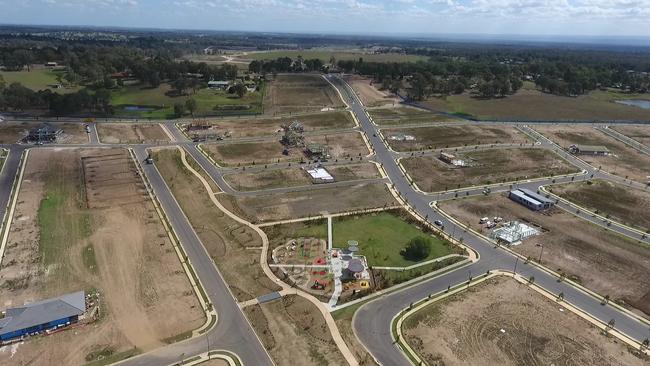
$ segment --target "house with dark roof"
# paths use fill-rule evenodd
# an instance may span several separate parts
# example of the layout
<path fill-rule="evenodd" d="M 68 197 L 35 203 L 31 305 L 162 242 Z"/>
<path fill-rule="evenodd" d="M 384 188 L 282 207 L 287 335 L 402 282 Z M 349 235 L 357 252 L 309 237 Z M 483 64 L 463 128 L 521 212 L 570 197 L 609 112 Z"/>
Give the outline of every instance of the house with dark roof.
<path fill-rule="evenodd" d="M 31 303 L 18 307 L 6 309 L 4 318 L 0 318 L 0 344 L 44 331 L 58 328 L 78 322 L 80 316 L 86 312 L 85 291 L 80 291 L 72 293 L 49 299 Z"/>

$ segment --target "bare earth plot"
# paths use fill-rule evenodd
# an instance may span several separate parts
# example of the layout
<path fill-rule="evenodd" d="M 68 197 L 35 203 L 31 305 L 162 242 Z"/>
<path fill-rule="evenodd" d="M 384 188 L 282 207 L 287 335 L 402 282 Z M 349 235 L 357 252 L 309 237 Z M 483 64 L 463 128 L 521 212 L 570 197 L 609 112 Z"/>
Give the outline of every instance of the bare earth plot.
<path fill-rule="evenodd" d="M 368 112 L 376 124 L 380 126 L 392 126 L 408 124 L 439 122 L 454 122 L 459 120 L 453 117 L 437 114 L 421 109 L 405 106 L 394 108 L 387 108 L 369 109 Z"/>
<path fill-rule="evenodd" d="M 178 150 L 172 148 L 157 150 L 153 153 L 156 165 L 209 254 L 214 259 L 216 264 L 237 300 L 244 301 L 275 291 L 281 290 L 263 272 L 259 264 L 260 252 L 251 248 L 258 248 L 262 247 L 262 241 L 258 234 L 248 227 L 238 223 L 220 211 L 208 197 L 208 193 L 198 179 L 183 166 Z"/>
<path fill-rule="evenodd" d="M 0 143 L 5 144 L 11 144 L 19 141 L 26 137 L 31 129 L 40 127 L 44 123 L 36 122 L 3 122 L 0 125 Z M 52 123 L 52 127 L 63 129 L 64 133 L 57 142 L 58 143 L 76 144 L 81 143 L 86 143 L 89 141 L 83 125 L 78 123 Z"/>
<path fill-rule="evenodd" d="M 402 159 L 401 163 L 420 189 L 427 192 L 434 192 L 471 186 L 528 179 L 566 174 L 579 171 L 575 167 L 552 152 L 541 149 L 499 149 L 457 154 L 458 157 L 471 162 L 472 166 L 464 167 L 457 167 L 447 164 L 435 157 L 419 157 Z"/>
<path fill-rule="evenodd" d="M 201 148 L 221 166 L 231 166 L 259 164 L 266 164 L 291 161 L 298 161 L 305 157 L 302 149 L 298 148 L 289 149 L 287 155 L 282 154 L 285 147 L 278 139 L 277 141 L 252 142 L 242 143 L 201 144 Z"/>
<path fill-rule="evenodd" d="M 356 75 L 346 75 L 344 78 L 346 82 L 350 85 L 359 96 L 363 104 L 368 107 L 380 106 L 388 104 L 394 105 L 400 102 L 397 97 L 389 95 L 386 91 L 382 91 L 377 88 L 378 85 L 374 83 L 372 79 Z"/>
<path fill-rule="evenodd" d="M 562 306 L 546 298 L 527 286 L 508 278 L 496 278 L 424 308 L 406 320 L 403 325 L 406 340 L 429 365 L 608 365 L 647 365 L 647 356 L 632 354 L 625 345 L 606 335 L 586 321 L 567 310 L 561 311 Z"/>
<path fill-rule="evenodd" d="M 218 199 L 233 212 L 239 216 L 256 223 L 272 221 L 277 221 L 319 215 L 325 212 L 330 213 L 335 213 L 347 211 L 383 207 L 397 204 L 385 184 L 375 183 L 373 184 L 360 184 L 348 187 L 323 188 L 304 192 L 278 193 L 248 197 L 239 197 L 219 194 Z"/>
<path fill-rule="evenodd" d="M 560 145 L 564 148 L 568 148 L 571 144 L 598 145 L 602 145 L 606 147 L 610 150 L 611 154 L 607 156 L 596 156 L 582 155 L 579 157 L 593 166 L 600 167 L 605 171 L 616 175 L 629 178 L 641 182 L 646 182 L 650 173 L 650 156 L 643 154 L 619 141 L 592 127 L 579 125 L 542 125 L 534 127 L 536 130 Z"/>
<path fill-rule="evenodd" d="M 349 133 L 340 133 L 323 135 L 309 136 L 305 137 L 305 143 L 307 144 L 314 143 L 328 146 L 330 155 L 332 160 L 351 158 L 356 158 L 370 154 L 367 145 L 366 145 L 360 132 L 351 132 Z"/>
<path fill-rule="evenodd" d="M 97 129 L 101 142 L 106 143 L 124 144 L 147 143 L 154 143 L 164 141 L 169 141 L 169 137 L 163 130 L 159 124 L 136 124 L 114 123 L 97 123 Z"/>
<path fill-rule="evenodd" d="M 500 125 L 471 125 L 455 125 L 400 129 L 386 129 L 382 130 L 382 134 L 387 138 L 391 147 L 397 151 L 407 151 L 427 149 L 431 149 L 488 144 L 507 143 L 524 143 L 530 140 L 526 135 L 512 126 Z M 415 141 L 399 141 L 390 137 L 399 135 L 409 135 L 415 137 Z"/>
<path fill-rule="evenodd" d="M 650 146 L 650 126 L 646 125 L 641 126 L 637 125 L 634 126 L 630 125 L 616 125 L 609 127 L 614 130 L 627 136 L 647 146 Z"/>
<path fill-rule="evenodd" d="M 320 75 L 316 74 L 301 74 L 299 75 L 278 75 L 275 80 L 271 82 L 265 97 L 265 101 L 266 111 L 272 114 L 283 113 L 318 111 L 324 108 L 339 108 L 344 107 L 344 105 L 335 89 Z"/>
<path fill-rule="evenodd" d="M 248 173 L 239 173 L 226 175 L 224 178 L 233 189 L 241 191 L 247 191 L 286 187 L 303 186 L 313 184 L 312 178 L 308 175 L 304 168 L 296 167 L 294 168 L 278 169 Z M 328 166 L 327 170 L 335 179 L 335 181 L 345 181 L 362 179 L 379 178 L 379 173 L 375 165 L 371 163 L 361 163 L 357 164 L 334 166 Z"/>
<path fill-rule="evenodd" d="M 195 135 L 200 136 L 210 134 L 218 134 L 223 135 L 227 133 L 233 138 L 261 136 L 277 134 L 281 134 L 281 126 L 284 124 L 288 125 L 296 121 L 301 123 L 306 132 L 321 130 L 348 128 L 354 127 L 355 124 L 350 112 L 343 111 L 321 113 L 280 118 L 268 118 L 264 119 L 248 118 L 243 118 L 215 121 L 211 121 L 207 124 L 212 128 L 202 130 L 200 129 L 194 129 L 187 132 L 191 136 Z M 186 127 L 190 124 L 183 124 Z"/>
<path fill-rule="evenodd" d="M 18 346 L 15 354 L 0 351 L 0 364 L 61 365 L 79 365 L 94 360 L 101 355 L 122 358 L 126 355 L 150 350 L 163 345 L 165 340 L 199 327 L 205 320 L 202 310 L 128 153 L 122 149 L 72 150 L 36 149 L 29 156 L 5 255 L 0 272 L 0 307 L 5 308 L 81 290 L 98 289 L 101 303 L 99 320 L 53 335 L 31 339 Z"/>
<path fill-rule="evenodd" d="M 550 191 L 570 201 L 615 221 L 623 223 L 644 230 L 650 230 L 650 215 L 647 214 L 650 208 L 650 193 L 643 191 L 633 189 L 606 181 L 597 180 L 592 182 L 583 182 L 567 185 L 553 186 Z"/>
<path fill-rule="evenodd" d="M 346 361 L 340 353 L 333 340 L 323 317 L 313 304 L 300 297 L 292 295 L 269 303 L 251 306 L 244 308 L 244 312 L 251 322 L 257 334 L 277 365 L 285 365 L 289 366 L 300 365 L 345 365 Z"/>
<path fill-rule="evenodd" d="M 280 142 L 279 136 L 277 141 L 245 142 L 210 144 L 202 144 L 201 148 L 221 166 L 255 165 L 294 161 L 307 160 L 303 147 L 292 147 L 288 149 L 288 154 L 284 155 L 285 146 Z M 369 155 L 369 151 L 360 132 L 347 132 L 345 133 L 335 133 L 323 135 L 305 136 L 305 144 L 314 143 L 328 145 L 331 160 L 353 158 Z"/>
<path fill-rule="evenodd" d="M 538 260 L 541 252 L 543 263 L 553 270 L 565 273 L 569 277 L 603 296 L 610 295 L 613 301 L 629 305 L 650 316 L 650 274 L 647 270 L 650 259 L 650 247 L 611 232 L 576 217 L 556 207 L 547 213 L 532 211 L 502 195 L 494 195 L 488 197 L 470 198 L 444 202 L 441 206 L 444 211 L 478 231 L 488 235 L 488 230 L 478 224 L 481 217 L 503 216 L 504 221 L 517 220 L 531 223 L 544 229 L 541 234 L 524 240 L 521 244 L 511 248 L 525 256 Z"/>

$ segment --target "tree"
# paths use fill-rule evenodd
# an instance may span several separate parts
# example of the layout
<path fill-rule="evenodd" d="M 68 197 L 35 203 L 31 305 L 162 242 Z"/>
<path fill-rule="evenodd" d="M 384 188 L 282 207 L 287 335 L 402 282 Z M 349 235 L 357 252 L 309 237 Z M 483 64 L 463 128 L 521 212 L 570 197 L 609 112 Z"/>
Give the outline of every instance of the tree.
<path fill-rule="evenodd" d="M 187 89 L 189 85 L 188 80 L 184 78 L 180 77 L 175 80 L 174 81 L 172 85 L 179 95 L 184 95 L 185 93 L 185 89 Z"/>
<path fill-rule="evenodd" d="M 244 84 L 238 83 L 229 88 L 229 93 L 233 93 L 238 95 L 239 98 L 241 98 L 246 94 L 247 90 L 247 89 Z"/>
<path fill-rule="evenodd" d="M 414 261 L 418 261 L 424 259 L 428 257 L 431 251 L 431 239 L 427 237 L 421 236 L 417 236 L 410 240 L 405 247 L 401 251 L 402 256 L 408 260 Z"/>
<path fill-rule="evenodd" d="M 5 89 L 6 85 L 6 83 L 2 75 L 0 75 L 0 92 L 1 92 Z"/>
<path fill-rule="evenodd" d="M 185 111 L 185 106 L 181 103 L 175 103 L 174 106 L 174 115 L 177 117 L 181 117 L 184 115 Z"/>
<path fill-rule="evenodd" d="M 192 98 L 190 98 L 186 100 L 185 105 L 185 109 L 187 109 L 194 118 L 194 112 L 196 111 L 197 107 L 197 101 Z"/>

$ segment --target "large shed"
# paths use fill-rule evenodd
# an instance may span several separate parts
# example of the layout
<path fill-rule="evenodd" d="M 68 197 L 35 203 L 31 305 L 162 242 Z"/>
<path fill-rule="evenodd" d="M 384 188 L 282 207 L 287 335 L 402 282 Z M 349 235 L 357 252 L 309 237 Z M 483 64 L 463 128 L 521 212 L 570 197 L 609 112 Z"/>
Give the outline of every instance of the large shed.
<path fill-rule="evenodd" d="M 0 342 L 5 342 L 20 338 L 24 336 L 76 323 L 81 315 L 85 313 L 86 308 L 85 303 L 85 291 L 76 292 L 49 299 L 31 303 L 18 307 L 7 309 L 4 318 L 0 319 Z"/>

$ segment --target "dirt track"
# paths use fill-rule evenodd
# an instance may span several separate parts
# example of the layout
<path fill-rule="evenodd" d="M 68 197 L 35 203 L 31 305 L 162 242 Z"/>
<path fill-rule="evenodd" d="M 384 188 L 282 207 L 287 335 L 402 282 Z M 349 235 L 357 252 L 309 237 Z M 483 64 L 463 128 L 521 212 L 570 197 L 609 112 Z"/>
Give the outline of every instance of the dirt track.
<path fill-rule="evenodd" d="M 648 357 L 644 360 L 632 354 L 625 345 L 619 343 L 613 338 L 605 337 L 602 332 L 569 311 L 563 310 L 561 305 L 545 298 L 527 286 L 506 278 L 497 278 L 425 308 L 404 322 L 405 339 L 429 365 L 555 365 L 587 366 L 594 365 L 647 365 Z"/>
<path fill-rule="evenodd" d="M 102 303 L 102 318 L 97 322 L 43 338 L 30 340 L 19 346 L 13 358 L 6 352 L 0 353 L 0 364 L 8 363 L 38 365 L 77 365 L 85 363 L 87 355 L 98 349 L 109 348 L 113 354 L 134 349 L 146 351 L 164 344 L 164 339 L 198 327 L 204 322 L 204 315 L 148 197 L 126 150 L 51 150 L 39 149 L 30 153 L 7 250 L 0 272 L 2 308 L 81 290 L 99 289 Z M 161 314 L 183 314 L 169 318 Z"/>

